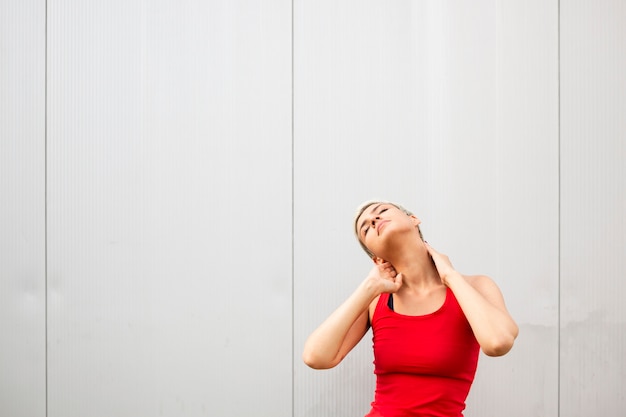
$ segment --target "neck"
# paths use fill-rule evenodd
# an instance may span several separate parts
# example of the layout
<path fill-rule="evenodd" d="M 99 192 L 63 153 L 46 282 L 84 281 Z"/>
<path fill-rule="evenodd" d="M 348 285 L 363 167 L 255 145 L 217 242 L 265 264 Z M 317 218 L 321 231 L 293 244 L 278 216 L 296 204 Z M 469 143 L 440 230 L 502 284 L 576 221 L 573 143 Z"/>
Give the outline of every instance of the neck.
<path fill-rule="evenodd" d="M 440 286 L 442 283 L 435 265 L 426 248 L 425 244 L 420 240 L 416 244 L 403 246 L 403 250 L 395 250 L 388 260 L 394 267 L 398 273 L 402 273 L 403 277 L 403 288 L 420 291 L 427 290 Z"/>

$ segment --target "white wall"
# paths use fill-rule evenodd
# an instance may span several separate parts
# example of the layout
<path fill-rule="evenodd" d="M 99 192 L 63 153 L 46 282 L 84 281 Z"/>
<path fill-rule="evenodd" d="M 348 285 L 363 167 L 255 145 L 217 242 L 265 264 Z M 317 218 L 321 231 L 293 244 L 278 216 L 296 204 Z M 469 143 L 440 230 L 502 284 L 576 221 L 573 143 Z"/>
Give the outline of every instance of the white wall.
<path fill-rule="evenodd" d="M 626 3 L 618 0 L 603 0 L 598 2 L 568 1 L 561 4 L 561 255 L 561 342 L 560 347 L 561 415 L 576 417 L 596 415 L 621 415 L 626 404 L 624 381 L 626 374 L 626 310 L 624 306 L 626 262 L 625 254 L 626 242 L 626 171 L 624 167 L 626 160 Z"/>
<path fill-rule="evenodd" d="M 304 339 L 358 284 L 371 265 L 352 236 L 350 225 L 355 207 L 365 199 L 394 199 L 417 212 L 430 244 L 448 254 L 461 272 L 489 274 L 497 281 L 522 332 L 512 353 L 501 359 L 482 357 L 465 416 L 569 416 L 618 415 L 626 404 L 622 392 L 625 312 L 621 305 L 624 237 L 624 133 L 625 7 L 618 1 L 414 2 L 338 1 L 109 1 L 51 0 L 47 2 L 0 2 L 1 88 L 0 123 L 0 415 L 45 417 L 98 416 L 361 416 L 369 409 L 373 388 L 371 341 L 369 335 L 337 369 L 312 371 L 299 360 Z"/>
<path fill-rule="evenodd" d="M 117 1 L 95 2 L 65 0 L 48 3 L 48 340 L 48 416 L 200 416 L 287 415 L 291 414 L 292 325 L 291 204 L 291 3 L 174 1 L 140 2 Z"/>
<path fill-rule="evenodd" d="M 46 300 L 45 271 L 46 265 L 45 150 L 45 4 L 41 1 L 26 1 L 18 2 L 0 1 L 0 415 L 15 417 L 44 416 L 46 404 Z"/>
<path fill-rule="evenodd" d="M 422 229 L 430 244 L 448 254 L 461 272 L 491 274 L 505 294 L 510 311 L 519 322 L 522 336 L 511 354 L 501 359 L 481 358 L 478 375 L 468 403 L 467 416 L 557 415 L 558 403 L 558 11 L 555 3 L 431 2 L 426 3 L 361 1 L 345 2 L 320 1 L 297 5 L 295 12 L 295 237 L 295 349 L 299 352 L 308 333 L 355 289 L 371 266 L 352 235 L 350 221 L 359 202 L 377 197 L 402 203 L 422 218 Z M 296 416 L 365 415 L 373 398 L 371 335 L 367 335 L 347 361 L 328 373 L 315 372 L 295 363 Z"/>

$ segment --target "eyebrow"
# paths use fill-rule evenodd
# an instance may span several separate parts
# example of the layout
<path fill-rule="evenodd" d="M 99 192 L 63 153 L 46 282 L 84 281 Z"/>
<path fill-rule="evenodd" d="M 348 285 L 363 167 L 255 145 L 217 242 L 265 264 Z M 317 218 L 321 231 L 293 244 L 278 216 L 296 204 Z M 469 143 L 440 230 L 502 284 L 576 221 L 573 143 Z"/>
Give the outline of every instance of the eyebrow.
<path fill-rule="evenodd" d="M 371 213 L 376 211 L 380 206 L 384 204 L 385 203 L 381 203 L 377 205 L 369 212 Z M 364 219 L 359 228 L 359 233 L 360 235 L 361 231 L 365 225 L 366 223 L 366 219 L 365 221 Z"/>

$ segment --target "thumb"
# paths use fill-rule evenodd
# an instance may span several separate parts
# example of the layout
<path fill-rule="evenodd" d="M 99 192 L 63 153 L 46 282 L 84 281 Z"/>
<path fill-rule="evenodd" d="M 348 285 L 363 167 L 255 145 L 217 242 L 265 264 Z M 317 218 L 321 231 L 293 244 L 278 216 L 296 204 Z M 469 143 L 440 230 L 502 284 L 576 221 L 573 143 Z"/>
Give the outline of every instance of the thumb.
<path fill-rule="evenodd" d="M 433 253 L 437 253 L 437 252 L 428 242 L 424 241 L 426 247 L 428 252 L 432 255 Z"/>
<path fill-rule="evenodd" d="M 402 273 L 398 273 L 395 278 L 396 290 L 396 291 L 402 286 L 403 282 L 403 275 Z"/>

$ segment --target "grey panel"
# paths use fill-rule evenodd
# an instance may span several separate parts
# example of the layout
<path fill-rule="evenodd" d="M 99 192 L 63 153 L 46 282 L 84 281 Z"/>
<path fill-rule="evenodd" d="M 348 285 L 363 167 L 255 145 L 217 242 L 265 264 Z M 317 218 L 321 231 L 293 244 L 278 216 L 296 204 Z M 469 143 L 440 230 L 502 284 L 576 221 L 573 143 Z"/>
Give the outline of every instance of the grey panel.
<path fill-rule="evenodd" d="M 467 416 L 501 416 L 556 415 L 558 407 L 558 37 L 556 3 L 524 2 L 503 5 L 490 2 L 340 2 L 321 1 L 295 3 L 295 247 L 294 319 L 295 323 L 295 416 L 364 415 L 373 397 L 371 340 L 368 334 L 343 363 L 331 371 L 310 371 L 298 358 L 308 334 L 354 290 L 371 266 L 351 233 L 352 212 L 361 201 L 376 198 L 395 200 L 418 213 L 428 242 L 450 256 L 458 270 L 468 274 L 485 273 L 496 279 L 522 332 L 511 355 L 497 359 L 482 357 L 475 385 L 468 400 Z"/>
<path fill-rule="evenodd" d="M 291 325 L 291 5 L 288 1 L 263 3 L 228 0 L 216 2 L 59 1 L 49 5 L 50 54 L 49 175 L 49 381 L 49 416 L 286 416 L 291 414 L 292 350 Z"/>
<path fill-rule="evenodd" d="M 46 396 L 45 361 L 45 60 L 45 1 L 4 2 L 0 3 L 0 333 L 0 415 L 15 417 L 41 417 L 45 415 Z"/>
<path fill-rule="evenodd" d="M 624 116 L 626 109 L 626 47 L 624 27 L 626 20 L 626 4 L 620 0 L 594 2 L 572 1 L 561 2 L 561 169 L 562 173 L 561 186 L 561 282 L 561 416 L 623 415 L 626 404 L 624 389 L 626 342 L 626 310 L 624 306 L 626 263 L 624 252 L 626 245 L 626 178 L 624 166 L 626 159 L 626 120 Z"/>
<path fill-rule="evenodd" d="M 482 246 L 468 266 L 475 271 L 493 268 L 493 272 L 485 271 L 496 279 L 505 296 L 509 309 L 520 325 L 520 334 L 514 348 L 506 357 L 497 359 L 482 357 L 473 390 L 470 394 L 466 416 L 543 416 L 550 417 L 558 415 L 558 255 L 558 11 L 556 2 L 497 2 L 494 13 L 495 26 L 489 29 L 495 31 L 495 111 L 490 114 L 495 137 L 493 145 L 481 149 L 497 162 L 493 177 L 486 182 L 488 187 L 495 187 L 492 196 L 478 201 L 469 196 L 465 201 L 481 204 L 492 203 L 495 207 L 493 217 L 479 220 L 480 230 L 471 229 Z M 451 227 L 462 228 L 464 223 L 475 223 L 468 218 Z"/>

